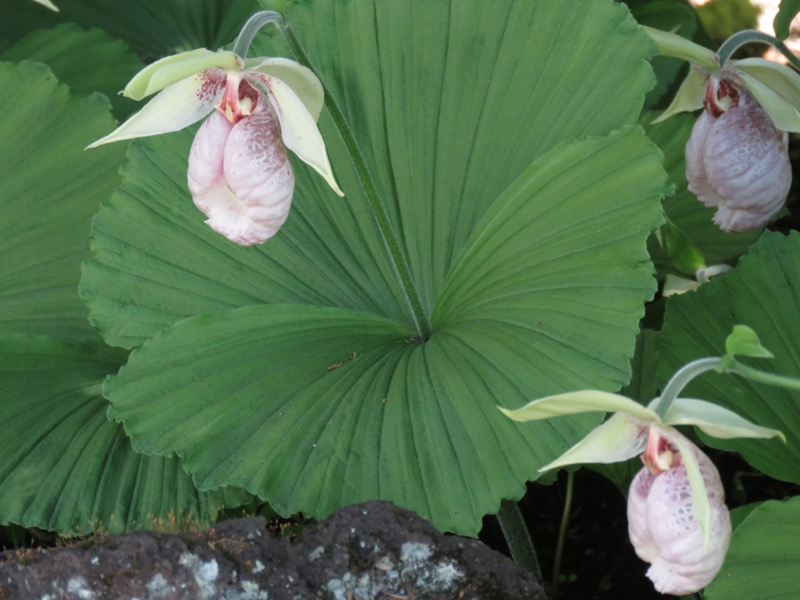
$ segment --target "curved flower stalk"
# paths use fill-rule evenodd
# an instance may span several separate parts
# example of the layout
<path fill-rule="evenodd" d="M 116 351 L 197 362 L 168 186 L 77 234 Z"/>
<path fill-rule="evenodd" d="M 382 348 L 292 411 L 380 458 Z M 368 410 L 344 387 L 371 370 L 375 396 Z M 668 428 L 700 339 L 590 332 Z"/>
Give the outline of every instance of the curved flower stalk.
<path fill-rule="evenodd" d="M 694 425 L 710 436 L 721 438 L 786 438 L 780 431 L 759 426 L 724 408 L 702 400 L 676 397 L 687 383 L 701 373 L 723 367 L 737 371 L 733 353 L 765 357 L 771 355 L 760 346 L 752 330 L 738 326 L 725 344 L 729 354 L 722 358 L 699 359 L 683 367 L 664 388 L 662 396 L 656 398 L 646 407 L 631 399 L 617 394 L 593 390 L 578 391 L 546 397 L 532 402 L 516 410 L 499 409 L 514 421 L 529 421 L 585 412 L 610 412 L 614 414 L 561 456 L 539 470 L 543 471 L 574 464 L 619 462 L 640 455 L 644 466 L 631 483 L 628 501 L 629 535 L 637 554 L 651 565 L 647 573 L 659 592 L 681 595 L 701 590 L 714 578 L 722 566 L 730 540 L 731 525 L 718 472 L 706 455 L 674 427 L 680 425 Z"/>
<path fill-rule="evenodd" d="M 138 100 L 159 92 L 144 108 L 109 135 L 91 144 L 89 148 L 111 142 L 181 130 L 212 113 L 196 135 L 189 157 L 188 185 L 195 204 L 208 218 L 205 223 L 238 245 L 261 244 L 274 235 L 288 216 L 294 188 L 294 176 L 286 150 L 290 150 L 322 176 L 337 195 L 344 195 L 335 180 L 322 137 L 316 124 L 323 106 L 322 84 L 310 70 L 286 58 L 261 58 L 245 59 L 233 52 L 198 49 L 162 59 L 150 65 L 137 74 L 123 91 L 125 96 Z"/>
<path fill-rule="evenodd" d="M 800 76 L 788 66 L 759 58 L 726 60 L 735 48 L 723 44 L 718 55 L 677 35 L 646 28 L 664 54 L 690 60 L 692 67 L 670 106 L 656 121 L 661 121 L 677 113 L 705 108 L 696 123 L 686 147 L 686 173 L 690 189 L 706 206 L 718 208 L 713 221 L 723 230 L 733 232 L 762 227 L 781 209 L 788 195 L 792 176 L 788 153 L 788 132 L 800 132 Z M 734 43 L 741 45 L 742 41 L 765 41 L 760 35 L 756 38 L 737 38 Z"/>

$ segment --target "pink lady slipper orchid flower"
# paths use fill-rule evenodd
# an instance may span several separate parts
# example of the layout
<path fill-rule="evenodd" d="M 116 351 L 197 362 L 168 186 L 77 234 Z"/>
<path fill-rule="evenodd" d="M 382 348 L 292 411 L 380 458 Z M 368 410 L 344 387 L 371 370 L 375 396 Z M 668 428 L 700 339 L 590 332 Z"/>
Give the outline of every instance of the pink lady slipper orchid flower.
<path fill-rule="evenodd" d="M 762 227 L 781 209 L 788 195 L 791 184 L 792 172 L 788 156 L 788 132 L 800 132 L 800 76 L 788 66 L 759 58 L 727 60 L 728 56 L 743 42 L 731 38 L 733 45 L 724 43 L 718 55 L 677 35 L 646 28 L 663 54 L 689 60 L 693 65 L 672 103 L 656 123 L 682 111 L 704 110 L 696 122 L 685 150 L 688 188 L 704 205 L 718 209 L 713 220 L 723 231 L 735 232 Z M 765 41 L 762 33 L 755 37 L 746 37 L 745 41 Z"/>
<path fill-rule="evenodd" d="M 744 437 L 759 438 L 784 437 L 781 432 L 753 424 L 732 412 L 717 405 L 701 400 L 679 398 L 673 399 L 663 419 L 656 410 L 662 398 L 656 398 L 646 407 L 624 396 L 600 391 L 579 391 L 538 399 L 516 410 L 499 409 L 514 421 L 540 420 L 563 415 L 596 411 L 616 413 L 553 462 L 543 467 L 542 471 L 573 464 L 619 462 L 641 455 L 644 466 L 632 482 L 628 499 L 629 536 L 637 554 L 651 565 L 647 574 L 659 592 L 681 595 L 695 592 L 703 588 L 716 576 L 723 564 L 731 536 L 731 525 L 718 472 L 709 459 L 672 425 L 696 425 L 707 434 L 721 438 Z"/>
<path fill-rule="evenodd" d="M 135 76 L 124 90 L 124 95 L 137 100 L 159 92 L 147 105 L 111 134 L 91 144 L 89 148 L 111 142 L 178 131 L 211 114 L 197 133 L 188 160 L 188 186 L 195 204 L 209 218 L 205 221 L 211 228 L 235 243 L 245 246 L 265 242 L 277 232 L 288 216 L 294 188 L 294 175 L 286 150 L 290 150 L 322 176 L 337 195 L 344 196 L 334 178 L 323 140 L 316 123 L 323 106 L 322 84 L 309 69 L 285 58 L 262 58 L 244 59 L 233 52 L 199 49 L 164 58 L 148 66 Z"/>

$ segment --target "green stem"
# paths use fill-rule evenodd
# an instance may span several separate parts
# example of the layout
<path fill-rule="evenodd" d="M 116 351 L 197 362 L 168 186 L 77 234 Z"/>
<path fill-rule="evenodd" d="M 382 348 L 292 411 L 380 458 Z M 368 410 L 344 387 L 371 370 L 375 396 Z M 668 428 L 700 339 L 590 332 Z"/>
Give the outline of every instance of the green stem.
<path fill-rule="evenodd" d="M 551 596 L 552 600 L 558 600 L 560 573 L 567 528 L 569 523 L 574 483 L 574 471 L 570 471 L 568 474 L 565 503 L 560 526 L 555 555 L 553 573 L 551 587 Z"/>
<path fill-rule="evenodd" d="M 734 361 L 732 366 L 725 370 L 728 372 L 734 373 L 753 381 L 800 391 L 800 380 L 785 376 L 764 372 L 744 365 L 738 362 Z"/>
<path fill-rule="evenodd" d="M 412 276 L 410 268 L 401 248 L 400 242 L 387 213 L 381 202 L 380 197 L 365 160 L 342 112 L 323 84 L 325 104 L 336 126 L 353 161 L 357 173 L 367 197 L 371 211 L 377 223 L 397 274 L 404 290 L 409 310 L 419 339 L 426 340 L 432 330 L 430 319 L 423 305 Z M 281 28 L 291 50 L 304 66 L 311 68 L 311 64 L 288 23 Z"/>
<path fill-rule="evenodd" d="M 501 503 L 497 518 L 514 562 L 533 573 L 537 580 L 541 582 L 541 572 L 533 543 L 518 506 L 514 501 L 503 499 Z"/>
<path fill-rule="evenodd" d="M 779 51 L 796 67 L 800 68 L 800 60 L 787 48 L 783 42 L 774 37 L 759 31 L 750 29 L 741 31 L 734 34 L 725 41 L 720 47 L 718 52 L 720 68 L 723 68 L 726 62 L 736 50 L 745 45 L 752 42 L 766 43 L 774 47 Z"/>
<path fill-rule="evenodd" d="M 233 52 L 244 59 L 254 38 L 260 29 L 269 24 L 274 24 L 281 30 L 285 23 L 283 16 L 279 13 L 274 11 L 261 11 L 256 13 L 246 22 L 241 31 L 234 44 Z"/>
<path fill-rule="evenodd" d="M 672 403 L 679 395 L 690 381 L 703 373 L 710 371 L 715 370 L 721 361 L 719 357 L 711 357 L 696 360 L 689 363 L 677 371 L 669 381 L 664 388 L 659 401 L 655 408 L 658 415 L 663 419 L 666 415 Z"/>

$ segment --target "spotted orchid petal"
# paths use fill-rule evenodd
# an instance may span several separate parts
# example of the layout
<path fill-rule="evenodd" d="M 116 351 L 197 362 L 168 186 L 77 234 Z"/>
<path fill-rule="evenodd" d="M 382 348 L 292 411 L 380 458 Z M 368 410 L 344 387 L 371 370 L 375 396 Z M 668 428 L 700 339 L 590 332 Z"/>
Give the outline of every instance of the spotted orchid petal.
<path fill-rule="evenodd" d="M 706 586 L 718 573 L 723 563 L 730 542 L 731 528 L 729 513 L 724 503 L 724 492 L 717 470 L 705 454 L 675 430 L 664 429 L 660 432 L 679 450 L 680 463 L 656 474 L 644 467 L 634 478 L 628 496 L 628 519 L 630 539 L 638 555 L 651 564 L 647 574 L 659 592 L 680 595 L 696 592 Z"/>
<path fill-rule="evenodd" d="M 664 421 L 670 425 L 691 425 L 699 427 L 702 431 L 711 436 L 721 439 L 744 438 L 756 438 L 765 439 L 777 437 L 786 442 L 785 436 L 781 431 L 757 425 L 729 410 L 716 404 L 702 400 L 685 398 L 677 398 L 673 402 L 667 412 Z"/>
<path fill-rule="evenodd" d="M 209 114 L 219 102 L 224 92 L 226 80 L 225 72 L 220 70 L 212 70 L 199 73 L 171 85 L 160 92 L 138 112 L 110 134 L 90 144 L 87 148 L 92 148 L 108 143 L 124 140 L 178 131 L 198 121 Z"/>
<path fill-rule="evenodd" d="M 196 206 L 209 218 L 205 221 L 211 228 L 237 244 L 246 246 L 265 242 L 277 232 L 288 216 L 294 187 L 294 177 L 286 150 L 281 142 L 279 124 L 270 106 L 262 100 L 253 112 L 233 125 L 221 113 L 215 111 L 198 131 L 189 156 L 188 185 Z"/>
<path fill-rule="evenodd" d="M 344 196 L 335 180 L 328 157 L 324 141 L 312 115 L 294 91 L 284 82 L 279 79 L 263 75 L 257 72 L 249 71 L 245 73 L 246 79 L 267 95 L 279 120 L 284 144 L 302 160 L 321 175 L 337 195 Z"/>
<path fill-rule="evenodd" d="M 241 70 L 245 61 L 232 52 L 226 51 L 213 52 L 206 49 L 196 49 L 163 58 L 149 65 L 139 72 L 128 84 L 124 90 L 124 95 L 135 100 L 140 100 L 180 81 L 189 78 L 209 69 L 219 69 L 233 71 Z"/>
<path fill-rule="evenodd" d="M 788 157 L 787 134 L 777 129 L 768 115 L 752 97 L 742 91 L 737 105 L 716 116 L 705 110 L 698 118 L 686 147 L 686 172 L 689 188 L 706 206 L 718 208 L 713 221 L 724 231 L 741 231 L 764 226 L 785 202 L 791 185 L 791 167 Z"/>
<path fill-rule="evenodd" d="M 280 80 L 287 84 L 303 103 L 315 122 L 319 119 L 324 103 L 324 92 L 321 82 L 311 70 L 289 59 L 277 57 L 278 58 L 257 58 L 245 60 L 245 70 L 254 71 L 266 76 Z"/>

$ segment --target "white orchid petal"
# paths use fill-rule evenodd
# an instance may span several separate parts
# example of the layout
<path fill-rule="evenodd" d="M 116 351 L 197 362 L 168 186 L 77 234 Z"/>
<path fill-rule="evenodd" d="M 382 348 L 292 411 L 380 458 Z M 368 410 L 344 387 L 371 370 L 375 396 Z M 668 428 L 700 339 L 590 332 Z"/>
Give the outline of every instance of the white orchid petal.
<path fill-rule="evenodd" d="M 788 66 L 776 62 L 758 58 L 750 58 L 741 60 L 729 61 L 722 73 L 730 72 L 735 80 L 738 79 L 756 99 L 768 114 L 777 128 L 783 131 L 800 132 L 800 112 L 797 108 L 800 104 L 800 75 Z"/>
<path fill-rule="evenodd" d="M 129 82 L 124 91 L 124 95 L 136 100 L 144 98 L 182 80 L 209 69 L 216 68 L 226 70 L 240 70 L 244 64 L 241 58 L 232 52 L 225 51 L 215 52 L 205 49 L 196 49 L 163 58 L 149 65 L 142 70 Z"/>
<path fill-rule="evenodd" d="M 202 125 L 195 136 L 190 152 L 188 163 L 188 186 L 197 204 L 197 197 L 202 197 L 206 189 L 224 180 L 224 156 L 225 146 L 233 126 L 223 115 L 214 112 Z M 205 212 L 205 208 L 199 207 Z"/>
<path fill-rule="evenodd" d="M 658 415 L 652 410 L 624 396 L 607 392 L 592 390 L 583 390 L 550 396 L 533 401 L 518 409 L 512 410 L 498 407 L 506 416 L 516 421 L 522 421 L 539 420 L 559 416 L 587 412 L 617 412 L 626 413 L 647 422 L 660 422 Z"/>
<path fill-rule="evenodd" d="M 685 398 L 678 398 L 671 404 L 664 421 L 668 425 L 693 425 L 698 427 L 707 434 L 720 439 L 745 438 L 760 438 L 765 439 L 777 437 L 786 442 L 785 436 L 781 431 L 760 426 L 753 423 L 733 412 L 716 404 L 702 400 Z"/>
<path fill-rule="evenodd" d="M 706 81 L 708 73 L 700 71 L 693 66 L 679 88 L 670 106 L 657 118 L 652 123 L 657 123 L 663 121 L 672 116 L 681 112 L 691 112 L 703 107 L 706 89 Z"/>
<path fill-rule="evenodd" d="M 614 415 L 592 431 L 583 439 L 554 461 L 540 469 L 541 472 L 572 464 L 599 463 L 609 464 L 630 459 L 642 453 L 646 443 L 648 430 L 647 424 L 627 414 L 619 413 Z"/>
<path fill-rule="evenodd" d="M 289 59 L 277 57 L 278 58 L 263 58 L 245 59 L 244 69 L 254 71 L 267 76 L 281 80 L 289 86 L 303 103 L 316 123 L 324 105 L 324 94 L 322 85 L 314 72 L 296 62 Z"/>
<path fill-rule="evenodd" d="M 248 80 L 266 93 L 279 120 L 284 144 L 302 160 L 319 173 L 339 197 L 344 195 L 335 180 L 327 154 L 324 141 L 311 114 L 303 103 L 287 84 L 278 79 L 269 77 L 250 71 L 245 75 Z"/>
<path fill-rule="evenodd" d="M 213 70 L 200 73 L 173 84 L 162 91 L 140 110 L 112 133 L 86 147 L 91 148 L 104 144 L 129 139 L 178 131 L 200 120 L 211 112 L 222 96 L 226 79 L 224 71 Z"/>

